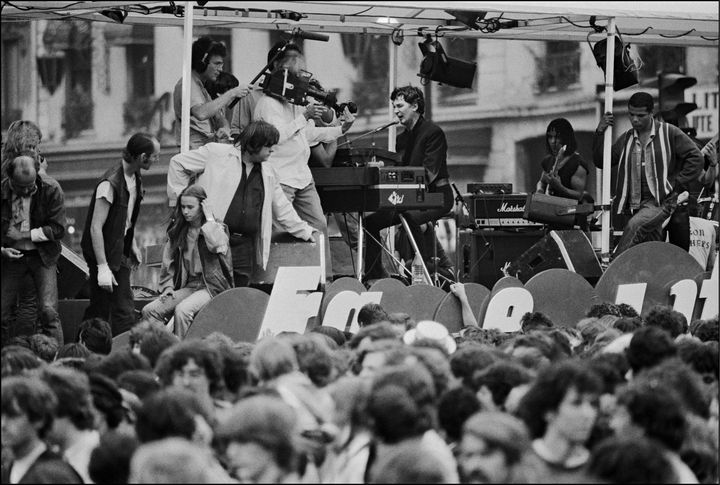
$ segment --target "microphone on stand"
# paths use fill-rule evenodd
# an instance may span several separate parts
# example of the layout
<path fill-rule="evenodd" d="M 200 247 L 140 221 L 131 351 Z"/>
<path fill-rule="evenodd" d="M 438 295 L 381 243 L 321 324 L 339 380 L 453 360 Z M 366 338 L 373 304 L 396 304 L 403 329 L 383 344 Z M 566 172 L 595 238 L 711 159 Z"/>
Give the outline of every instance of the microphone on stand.
<path fill-rule="evenodd" d="M 399 124 L 396 120 L 382 126 L 360 135 L 352 140 L 349 140 L 338 145 L 338 149 L 342 146 L 346 145 L 365 137 L 381 131 L 394 125 Z"/>
<path fill-rule="evenodd" d="M 464 204 L 465 203 L 464 199 L 454 183 L 451 183 L 451 185 L 454 190 L 456 194 L 456 198 L 455 200 Z"/>
<path fill-rule="evenodd" d="M 451 185 L 456 194 L 455 202 L 461 204 L 464 208 L 468 215 L 468 217 L 471 213 L 469 208 L 465 200 L 459 191 L 454 183 L 451 183 Z M 457 219 L 456 224 L 459 229 L 460 226 L 460 218 L 461 214 L 457 214 Z M 470 224 L 466 227 L 476 228 L 476 224 Z"/>

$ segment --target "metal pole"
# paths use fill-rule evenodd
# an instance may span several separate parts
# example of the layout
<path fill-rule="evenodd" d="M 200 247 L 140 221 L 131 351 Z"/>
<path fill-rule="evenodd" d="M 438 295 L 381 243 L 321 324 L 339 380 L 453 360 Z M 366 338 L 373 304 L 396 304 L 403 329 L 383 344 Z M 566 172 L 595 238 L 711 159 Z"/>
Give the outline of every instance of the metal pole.
<path fill-rule="evenodd" d="M 387 93 L 388 99 L 388 121 L 394 121 L 394 112 L 392 102 L 388 97 L 396 85 L 397 81 L 398 46 L 392 42 L 392 37 L 388 36 L 389 62 L 389 92 Z M 392 125 L 388 131 L 388 150 L 392 152 L 396 152 L 396 136 L 397 130 L 396 125 Z M 390 254 L 395 255 L 395 226 L 391 226 L 387 229 L 388 233 L 387 241 Z"/>
<path fill-rule="evenodd" d="M 603 172 L 600 168 L 595 168 L 595 188 L 594 199 L 602 204 L 603 198 L 603 184 L 602 182 Z M 600 96 L 604 94 L 604 85 L 599 83 L 596 87 L 596 119 L 599 120 L 603 115 L 603 102 Z M 602 245 L 602 232 L 598 233 L 597 231 L 591 231 L 591 244 L 596 252 L 601 251 Z"/>
<path fill-rule="evenodd" d="M 358 261 L 357 268 L 357 278 L 361 283 L 363 278 L 364 270 L 364 238 L 363 215 L 363 211 L 358 212 L 357 251 L 357 257 Z"/>
<path fill-rule="evenodd" d="M 30 24 L 30 49 L 29 47 L 30 57 L 34 67 L 30 71 L 30 84 L 31 88 L 30 97 L 30 105 L 34 114 L 34 119 L 39 126 L 40 126 L 39 93 L 40 85 L 37 66 L 38 48 L 38 21 L 31 21 Z"/>
<path fill-rule="evenodd" d="M 191 75 L 191 64 L 193 31 L 193 2 L 186 1 L 184 11 L 185 18 L 184 21 L 184 39 L 183 60 L 182 95 L 181 128 L 181 152 L 187 152 L 189 149 L 190 113 L 191 84 L 192 80 Z"/>
<path fill-rule="evenodd" d="M 397 72 L 398 46 L 393 43 L 391 37 L 388 37 L 389 47 L 389 91 L 391 92 L 394 88 L 397 81 Z M 394 125 L 388 129 L 388 150 L 394 152 L 395 150 L 397 127 Z M 391 99 L 390 101 L 388 92 L 388 122 L 394 121 L 394 112 Z"/>
<path fill-rule="evenodd" d="M 409 225 L 402 213 L 398 214 L 398 216 L 402 223 L 407 234 L 408 239 L 411 244 L 413 251 L 415 255 L 419 255 L 424 277 L 426 281 L 426 283 L 432 285 L 432 281 L 433 281 L 427 268 L 424 259 L 414 238 Z"/>
<path fill-rule="evenodd" d="M 613 135 L 613 130 L 611 125 L 604 132 L 603 160 L 602 181 L 602 205 L 607 208 L 602 212 L 601 251 L 601 260 L 605 265 L 609 264 L 610 258 L 610 218 L 612 209 L 611 204 L 611 155 Z M 605 95 L 604 112 L 613 112 L 614 76 L 615 28 L 615 20 L 612 16 L 608 21 L 607 34 L 605 80 Z"/>

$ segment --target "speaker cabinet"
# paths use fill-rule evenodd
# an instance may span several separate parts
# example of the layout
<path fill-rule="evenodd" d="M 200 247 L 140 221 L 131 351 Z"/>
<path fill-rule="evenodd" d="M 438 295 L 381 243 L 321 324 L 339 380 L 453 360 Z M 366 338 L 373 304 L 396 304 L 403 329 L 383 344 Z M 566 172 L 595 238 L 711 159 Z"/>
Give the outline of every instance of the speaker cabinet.
<path fill-rule="evenodd" d="M 524 230 L 478 230 L 461 232 L 458 250 L 462 251 L 460 255 L 460 278 L 462 282 L 473 282 L 481 284 L 491 290 L 496 282 L 504 276 L 502 268 L 516 260 L 527 250 L 544 237 L 544 232 L 540 230 Z"/>
<path fill-rule="evenodd" d="M 594 285 L 602 274 L 602 270 L 594 250 L 588 238 L 581 230 L 560 230 L 551 232 L 530 248 L 508 267 L 508 271 L 511 276 L 515 276 L 524 283 L 536 274 L 547 269 L 556 268 L 566 269 L 578 273 Z"/>

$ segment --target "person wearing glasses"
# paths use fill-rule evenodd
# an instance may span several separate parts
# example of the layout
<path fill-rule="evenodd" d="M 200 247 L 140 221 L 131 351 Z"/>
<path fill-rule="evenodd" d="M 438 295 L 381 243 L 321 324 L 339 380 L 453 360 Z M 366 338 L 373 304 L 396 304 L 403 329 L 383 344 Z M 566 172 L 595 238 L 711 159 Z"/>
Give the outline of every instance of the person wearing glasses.
<path fill-rule="evenodd" d="M 13 159 L 25 150 L 35 151 L 38 156 L 39 166 L 38 173 L 44 182 L 58 186 L 57 181 L 47 175 L 48 162 L 41 154 L 40 144 L 42 140 L 42 133 L 38 125 L 30 120 L 16 120 L 11 123 L 7 130 L 2 149 L 2 178 L 6 177 L 6 168 Z M 38 297 L 34 281 L 31 275 L 26 274 L 21 285 L 12 317 L 15 320 L 9 323 L 15 335 L 29 335 L 35 333 L 39 321 L 38 302 Z"/>
<path fill-rule="evenodd" d="M 136 133 L 129 140 L 123 154 L 123 160 L 106 171 L 98 183 L 91 199 L 81 241 L 83 255 L 89 267 L 90 304 L 85 312 L 83 320 L 99 316 L 111 324 L 113 336 L 128 330 L 135 324 L 135 308 L 129 273 L 142 262 L 140 250 L 134 237 L 135 228 L 143 195 L 141 171 L 147 170 L 159 160 L 160 144 L 154 136 L 143 133 Z"/>
<path fill-rule="evenodd" d="M 27 275 L 31 274 L 37 294 L 40 317 L 38 331 L 57 339 L 59 346 L 64 343 L 63 332 L 58 312 L 57 264 L 61 251 L 60 240 L 64 237 L 66 218 L 63 192 L 58 184 L 46 182 L 39 173 L 39 159 L 36 150 L 26 150 L 19 153 L 6 167 L 7 177 L 3 179 L 0 188 L 1 199 L 0 206 L 2 245 L 2 291 L 0 295 L 1 306 L 2 338 L 4 343 L 11 335 L 10 318 Z"/>

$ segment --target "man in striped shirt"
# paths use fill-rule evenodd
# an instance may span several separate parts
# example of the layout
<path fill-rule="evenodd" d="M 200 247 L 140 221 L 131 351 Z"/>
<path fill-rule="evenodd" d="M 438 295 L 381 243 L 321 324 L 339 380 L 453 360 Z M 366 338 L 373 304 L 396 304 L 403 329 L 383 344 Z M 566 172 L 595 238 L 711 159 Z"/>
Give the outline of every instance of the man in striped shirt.
<path fill-rule="evenodd" d="M 663 223 L 669 218 L 668 230 L 670 242 L 688 251 L 690 239 L 688 208 L 678 202 L 678 196 L 689 188 L 700 175 L 704 159 L 694 142 L 677 127 L 653 118 L 654 101 L 651 95 L 645 92 L 638 92 L 631 96 L 628 103 L 629 116 L 632 127 L 613 143 L 611 161 L 612 166 L 618 166 L 615 197 L 618 198 L 617 213 L 630 215 L 614 253 L 614 258 L 630 247 L 645 241 L 663 240 Z M 613 113 L 605 113 L 599 123 L 593 141 L 593 159 L 597 168 L 603 168 L 603 134 L 606 128 L 614 124 Z"/>

